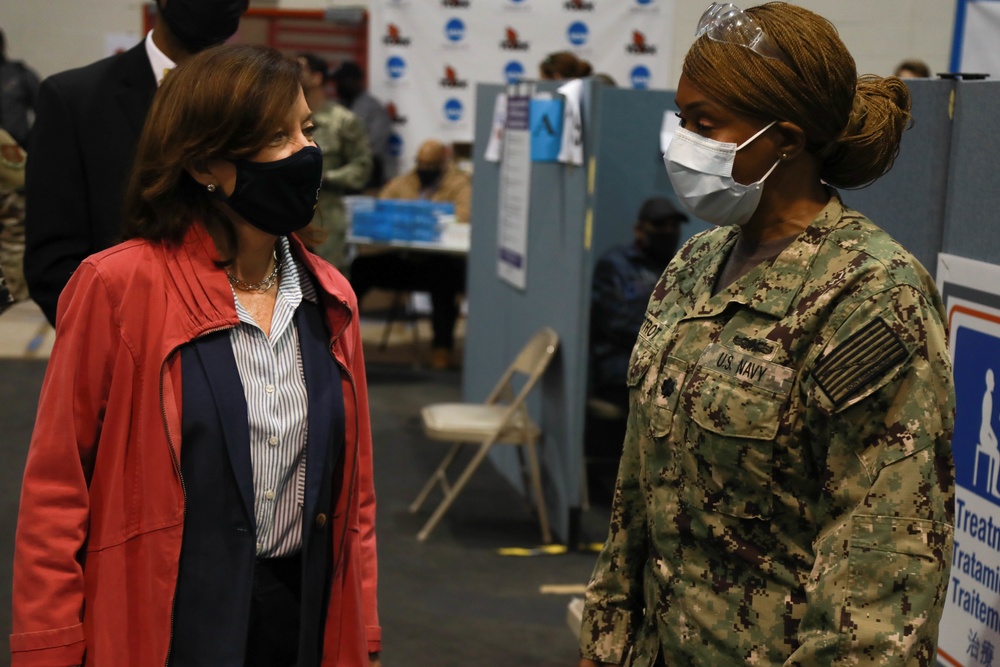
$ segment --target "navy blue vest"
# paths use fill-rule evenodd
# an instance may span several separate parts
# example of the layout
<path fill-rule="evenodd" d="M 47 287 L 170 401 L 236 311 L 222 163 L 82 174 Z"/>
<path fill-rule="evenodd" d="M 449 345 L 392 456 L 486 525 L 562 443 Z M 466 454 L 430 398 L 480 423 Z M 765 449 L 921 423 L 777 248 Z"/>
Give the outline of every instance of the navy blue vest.
<path fill-rule="evenodd" d="M 181 349 L 182 377 L 182 427 L 181 466 L 185 496 L 185 519 L 172 626 L 170 667 L 240 667 L 244 666 L 255 559 L 255 522 L 247 408 L 228 330 L 201 337 Z M 344 412 L 340 370 L 329 350 L 330 339 L 320 306 L 303 300 L 295 314 L 308 397 L 307 476 L 303 514 L 301 624 L 298 667 L 319 666 L 322 651 L 323 629 L 331 584 L 332 541 L 329 532 L 333 507 L 333 472 L 344 446 Z"/>

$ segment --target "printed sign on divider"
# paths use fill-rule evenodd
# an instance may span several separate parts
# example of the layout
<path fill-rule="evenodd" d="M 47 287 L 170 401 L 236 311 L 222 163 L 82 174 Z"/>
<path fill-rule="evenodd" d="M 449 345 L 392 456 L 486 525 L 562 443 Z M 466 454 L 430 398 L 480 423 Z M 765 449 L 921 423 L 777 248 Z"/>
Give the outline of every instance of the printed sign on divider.
<path fill-rule="evenodd" d="M 562 140 L 563 103 L 562 99 L 536 97 L 530 100 L 531 160 L 535 162 L 557 162 Z"/>
<path fill-rule="evenodd" d="M 497 270 L 499 278 L 514 287 L 525 291 L 527 284 L 528 223 L 529 219 L 531 166 L 530 101 L 530 91 L 517 90 L 529 87 L 525 84 L 514 86 L 507 96 L 506 126 L 503 139 L 499 181 Z"/>
<path fill-rule="evenodd" d="M 1000 431 L 1000 303 L 1000 266 L 943 254 L 938 261 L 938 286 L 944 300 L 949 327 L 949 342 L 954 371 L 957 406 L 953 444 L 956 484 L 954 551 L 946 603 L 939 634 L 938 658 L 941 663 L 953 667 L 989 667 L 1000 662 L 1000 545 L 1000 449 L 997 444 Z"/>

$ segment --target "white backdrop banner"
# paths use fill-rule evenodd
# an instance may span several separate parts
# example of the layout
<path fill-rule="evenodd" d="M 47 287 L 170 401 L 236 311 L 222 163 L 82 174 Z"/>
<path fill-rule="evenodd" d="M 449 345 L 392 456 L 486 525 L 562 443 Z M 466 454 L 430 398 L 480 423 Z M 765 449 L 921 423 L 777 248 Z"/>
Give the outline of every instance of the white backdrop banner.
<path fill-rule="evenodd" d="M 568 50 L 589 61 L 596 73 L 609 74 L 622 88 L 667 88 L 669 83 L 672 26 L 676 0 L 373 0 L 370 8 L 369 35 L 369 87 L 372 94 L 386 104 L 394 121 L 393 150 L 400 157 L 399 170 L 410 169 L 417 146 L 429 137 L 449 143 L 473 141 L 476 83 L 510 83 L 538 77 L 538 64 L 551 52 Z"/>

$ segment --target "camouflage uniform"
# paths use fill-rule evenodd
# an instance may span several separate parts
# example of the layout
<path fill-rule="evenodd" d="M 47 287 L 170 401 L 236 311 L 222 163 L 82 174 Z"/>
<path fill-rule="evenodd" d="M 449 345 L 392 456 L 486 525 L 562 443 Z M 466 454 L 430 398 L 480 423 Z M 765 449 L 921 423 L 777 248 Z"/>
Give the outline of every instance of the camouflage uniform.
<path fill-rule="evenodd" d="M 313 224 L 326 232 L 326 238 L 314 249 L 319 255 L 338 268 L 345 269 L 344 249 L 347 230 L 347 221 L 342 199 L 344 194 L 359 190 L 367 183 L 372 167 L 372 157 L 363 126 L 359 118 L 343 106 L 329 105 L 313 114 L 313 120 L 316 127 L 314 139 L 323 152 L 323 186 Z"/>
<path fill-rule="evenodd" d="M 2 267 L 0 267 L 0 314 L 8 308 L 15 302 L 8 288 L 3 274 Z"/>
<path fill-rule="evenodd" d="M 28 299 L 28 290 L 23 271 L 23 263 L 25 246 L 24 207 L 24 186 L 26 154 L 9 133 L 0 128 L 0 268 L 5 276 L 10 297 L 17 301 Z"/>
<path fill-rule="evenodd" d="M 713 229 L 690 240 L 671 263 L 653 293 L 629 367 L 630 413 L 608 538 L 589 585 L 581 635 L 582 656 L 620 664 L 631 646 L 631 665 L 681 665 L 932 665 L 952 552 L 954 485 L 950 441 L 953 427 L 954 393 L 940 297 L 925 269 L 886 234 L 834 196 L 815 221 L 770 264 L 761 265 L 712 297 L 713 283 L 738 235 L 735 227 Z"/>

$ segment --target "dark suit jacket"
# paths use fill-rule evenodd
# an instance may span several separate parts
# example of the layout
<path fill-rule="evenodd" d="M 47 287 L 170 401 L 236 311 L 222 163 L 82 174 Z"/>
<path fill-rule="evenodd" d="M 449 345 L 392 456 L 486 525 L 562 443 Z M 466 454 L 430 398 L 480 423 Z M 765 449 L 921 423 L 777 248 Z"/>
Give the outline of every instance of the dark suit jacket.
<path fill-rule="evenodd" d="M 169 664 L 178 667 L 209 665 L 213 667 L 241 667 L 247 663 L 246 651 L 254 585 L 256 531 L 254 507 L 254 481 L 246 403 L 228 329 L 199 338 L 181 349 L 183 406 L 180 456 L 185 495 L 184 529 L 172 622 Z M 334 506 L 334 469 L 343 453 L 345 417 L 340 370 L 327 347 L 330 338 L 320 306 L 303 300 L 295 315 L 308 398 L 305 488 L 302 501 L 303 514 L 301 560 L 302 568 L 298 667 L 318 667 L 323 651 L 323 629 L 331 585 L 332 541 L 328 523 L 311 519 L 319 514 L 330 515 Z M 267 664 L 260 655 L 253 664 Z"/>
<path fill-rule="evenodd" d="M 29 143 L 26 179 L 26 228 L 25 273 L 31 297 L 39 304 L 50 322 L 55 323 L 57 299 L 73 271 L 85 257 L 117 243 L 121 235 L 123 197 L 139 135 L 156 89 L 156 81 L 142 41 L 129 50 L 80 68 L 59 73 L 46 79 L 41 86 Z"/>

